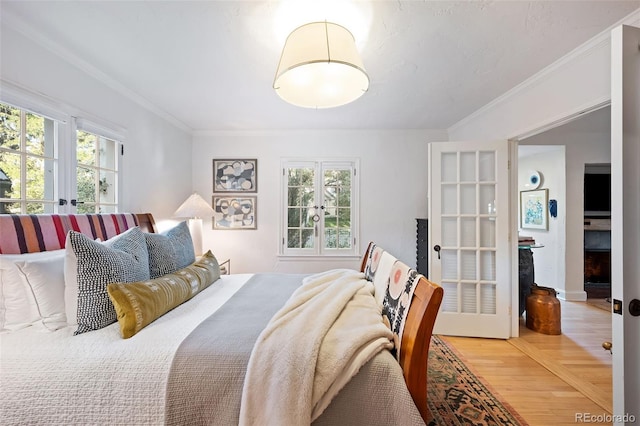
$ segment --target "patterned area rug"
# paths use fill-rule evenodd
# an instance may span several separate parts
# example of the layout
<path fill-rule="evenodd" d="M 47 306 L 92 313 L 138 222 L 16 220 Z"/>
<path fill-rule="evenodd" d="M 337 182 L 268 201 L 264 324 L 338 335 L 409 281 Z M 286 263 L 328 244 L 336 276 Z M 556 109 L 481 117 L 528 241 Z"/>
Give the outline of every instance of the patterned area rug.
<path fill-rule="evenodd" d="M 519 425 L 524 426 L 528 424 L 507 404 L 502 403 L 496 395 L 481 381 L 482 379 L 470 371 L 458 354 L 437 336 L 433 336 L 431 342 L 428 369 L 428 405 L 433 419 L 428 426 L 449 425 L 453 426 L 464 425 Z"/>

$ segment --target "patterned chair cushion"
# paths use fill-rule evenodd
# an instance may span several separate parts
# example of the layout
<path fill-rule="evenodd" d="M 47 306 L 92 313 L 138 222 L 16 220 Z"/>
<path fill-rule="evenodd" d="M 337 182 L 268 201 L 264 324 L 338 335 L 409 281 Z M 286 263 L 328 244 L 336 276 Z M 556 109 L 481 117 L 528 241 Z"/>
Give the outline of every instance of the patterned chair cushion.
<path fill-rule="evenodd" d="M 388 319 L 394 338 L 394 354 L 399 361 L 400 351 L 400 345 L 407 316 L 415 288 L 421 275 L 414 269 L 400 261 L 396 260 L 393 264 L 388 279 L 388 284 L 383 302 L 383 313 Z"/>
<path fill-rule="evenodd" d="M 401 262 L 377 245 L 371 244 L 364 269 L 365 278 L 374 283 L 376 301 L 381 304 L 383 313 L 394 335 L 394 355 L 399 359 L 400 345 L 409 308 L 417 284 L 421 276 L 416 270 Z"/>

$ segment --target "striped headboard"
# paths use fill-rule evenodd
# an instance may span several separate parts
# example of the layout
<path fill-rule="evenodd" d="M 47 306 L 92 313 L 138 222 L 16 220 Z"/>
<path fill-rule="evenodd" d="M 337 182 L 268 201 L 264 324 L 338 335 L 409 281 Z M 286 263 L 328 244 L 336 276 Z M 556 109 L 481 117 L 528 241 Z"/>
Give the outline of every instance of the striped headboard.
<path fill-rule="evenodd" d="M 113 213 L 115 214 L 39 214 L 35 215 L 21 214 L 17 215 L 9 214 L 0 214 L 0 254 L 20 254 L 55 250 L 64 248 L 67 234 L 69 230 L 80 232 L 94 239 L 99 238 L 104 241 L 140 224 L 144 231 L 155 232 L 153 219 L 150 214 Z"/>

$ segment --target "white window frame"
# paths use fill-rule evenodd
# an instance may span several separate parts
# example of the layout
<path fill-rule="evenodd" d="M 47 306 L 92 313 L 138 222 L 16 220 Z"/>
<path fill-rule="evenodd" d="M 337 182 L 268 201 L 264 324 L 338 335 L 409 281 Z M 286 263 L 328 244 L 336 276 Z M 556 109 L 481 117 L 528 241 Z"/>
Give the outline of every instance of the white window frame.
<path fill-rule="evenodd" d="M 111 171 L 115 173 L 114 192 L 115 190 L 115 212 L 119 211 L 121 200 L 120 196 L 122 180 L 121 174 L 122 158 L 124 154 L 124 148 L 125 130 L 109 125 L 98 123 L 94 118 L 93 120 L 75 116 L 72 123 L 73 147 L 77 148 L 77 131 L 83 131 L 104 138 L 114 141 L 116 146 L 115 169 L 111 169 L 89 165 L 91 169 L 97 170 L 98 174 L 102 170 Z M 78 200 L 77 187 L 77 168 L 78 164 L 77 157 L 77 149 L 74 149 L 70 156 L 71 160 L 74 165 L 70 178 L 71 192 L 76 203 L 84 201 Z M 114 205 L 111 203 L 101 203 L 97 198 L 94 205 L 99 208 L 101 205 L 110 206 Z M 77 211 L 77 205 L 72 207 Z"/>
<path fill-rule="evenodd" d="M 49 137 L 50 144 L 45 144 L 45 152 L 41 155 L 27 153 L 24 139 L 25 137 L 26 123 L 21 119 L 20 132 L 21 136 L 20 147 L 19 151 L 6 150 L 21 157 L 21 173 L 20 180 L 22 184 L 19 198 L 7 199 L 3 201 L 20 204 L 20 213 L 27 214 L 27 204 L 41 203 L 44 208 L 43 213 L 60 213 L 59 198 L 65 181 L 60 178 L 65 169 L 61 153 L 67 131 L 67 122 L 64 115 L 50 111 L 44 106 L 35 104 L 32 98 L 22 97 L 10 90 L 4 94 L 0 100 L 2 104 L 21 110 L 21 114 L 33 114 L 43 118 L 53 124 L 52 132 L 45 132 L 45 137 Z M 40 200 L 32 199 L 27 199 L 26 194 L 28 184 L 26 164 L 28 158 L 36 158 L 50 163 L 52 169 L 50 173 L 52 180 L 45 177 L 45 198 Z"/>
<path fill-rule="evenodd" d="M 71 200 L 77 199 L 76 176 L 76 147 L 77 137 L 76 130 L 80 129 L 116 141 L 118 145 L 118 154 L 116 158 L 117 178 L 115 198 L 116 202 L 115 211 L 120 211 L 122 200 L 123 177 L 122 160 L 126 135 L 126 129 L 87 114 L 83 117 L 76 117 L 66 111 L 79 112 L 76 109 L 40 94 L 34 93 L 5 81 L 0 80 L 0 102 L 25 111 L 53 120 L 57 123 L 54 151 L 56 166 L 54 174 L 54 200 L 58 201 L 53 204 L 53 213 L 63 214 L 68 213 L 75 213 L 77 209 L 72 205 Z M 24 213 L 25 199 L 21 198 L 10 201 L 22 204 L 20 210 Z"/>
<path fill-rule="evenodd" d="M 281 163 L 281 198 L 279 241 L 279 256 L 303 257 L 307 258 L 312 257 L 341 257 L 360 256 L 360 239 L 359 235 L 360 221 L 359 205 L 360 171 L 359 158 L 326 158 L 316 159 L 294 158 L 282 158 Z M 288 175 L 287 170 L 291 168 L 313 168 L 315 172 L 314 190 L 316 203 L 320 208 L 324 203 L 323 178 L 325 170 L 347 169 L 351 170 L 352 177 L 351 182 L 351 219 L 352 245 L 350 249 L 340 249 L 324 248 L 324 215 L 319 211 L 321 219 L 317 223 L 317 244 L 312 248 L 287 248 L 288 220 Z"/>

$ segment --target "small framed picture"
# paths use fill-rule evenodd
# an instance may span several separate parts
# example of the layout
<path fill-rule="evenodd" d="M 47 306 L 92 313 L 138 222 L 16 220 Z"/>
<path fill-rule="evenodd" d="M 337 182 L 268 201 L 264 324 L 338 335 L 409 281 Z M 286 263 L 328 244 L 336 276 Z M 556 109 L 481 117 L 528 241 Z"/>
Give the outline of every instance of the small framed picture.
<path fill-rule="evenodd" d="M 257 159 L 213 159 L 213 192 L 257 192 Z"/>
<path fill-rule="evenodd" d="M 220 196 L 214 195 L 212 199 L 214 212 L 213 219 L 213 229 L 220 230 L 244 230 L 257 229 L 256 202 L 257 196 Z"/>
<path fill-rule="evenodd" d="M 540 189 L 520 192 L 520 226 L 524 229 L 548 229 L 548 189 Z"/>

